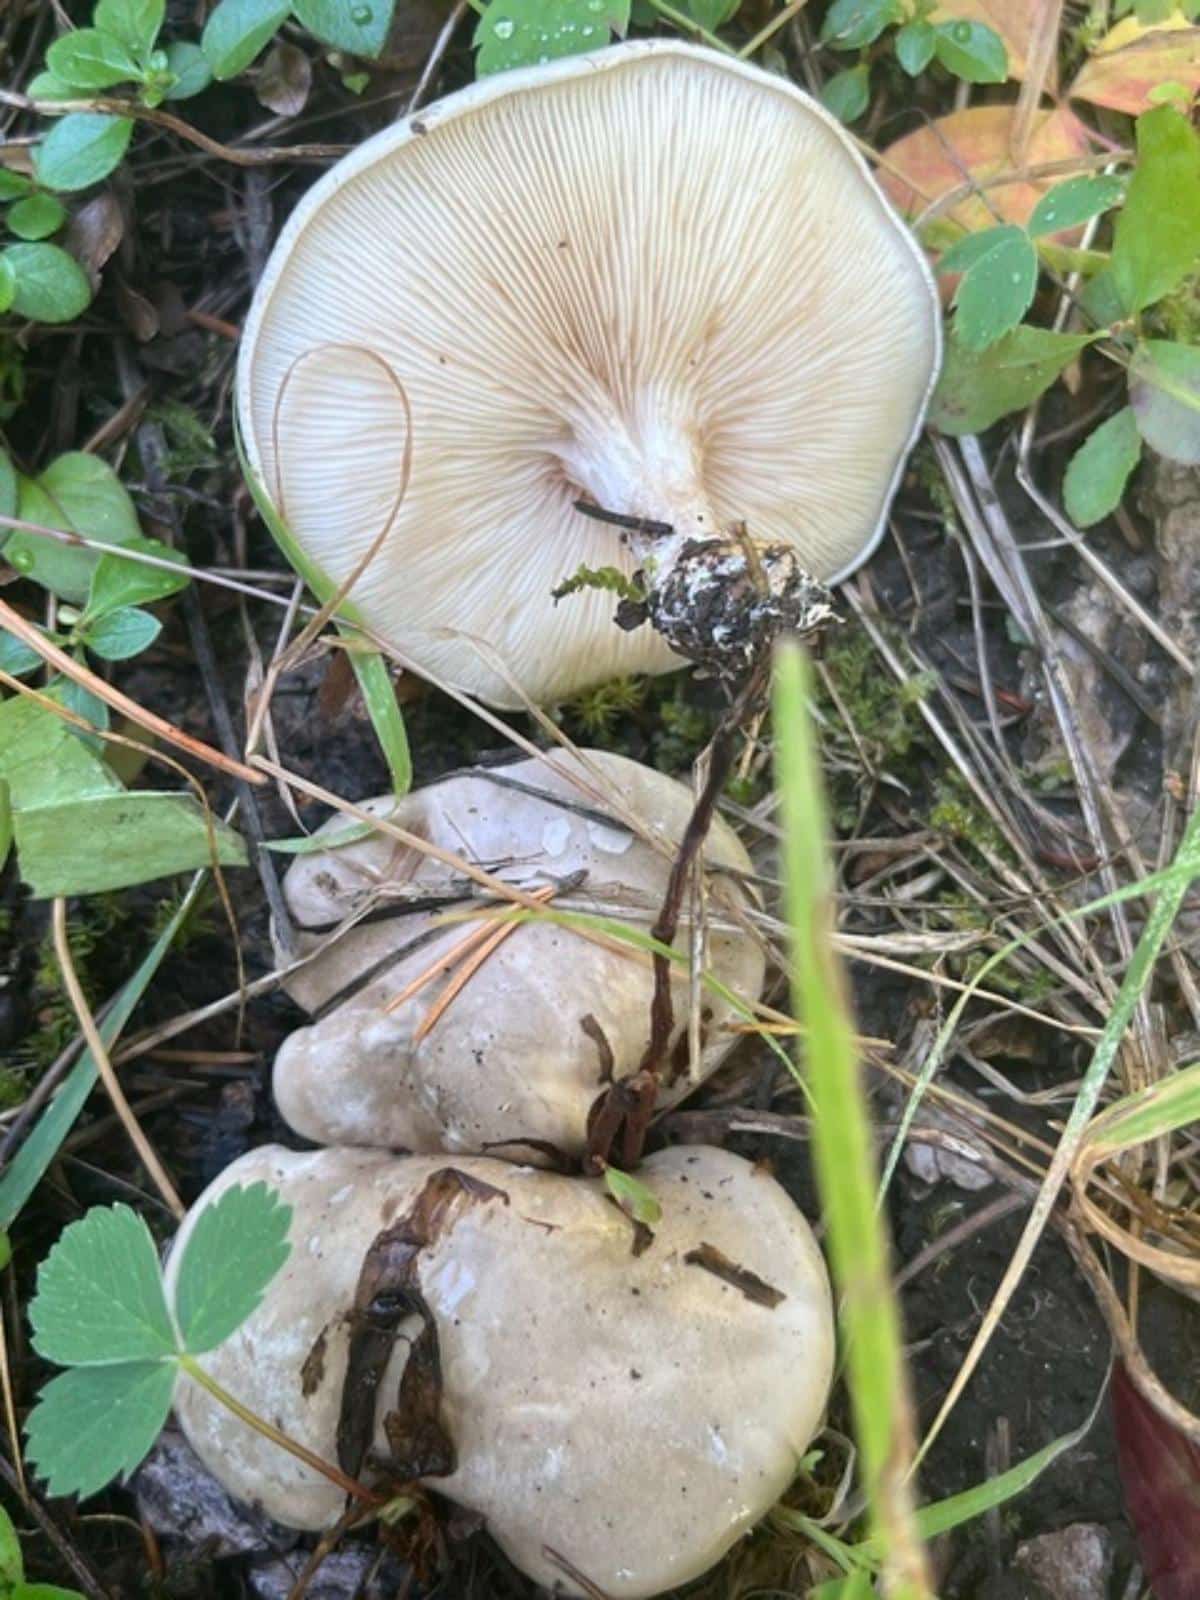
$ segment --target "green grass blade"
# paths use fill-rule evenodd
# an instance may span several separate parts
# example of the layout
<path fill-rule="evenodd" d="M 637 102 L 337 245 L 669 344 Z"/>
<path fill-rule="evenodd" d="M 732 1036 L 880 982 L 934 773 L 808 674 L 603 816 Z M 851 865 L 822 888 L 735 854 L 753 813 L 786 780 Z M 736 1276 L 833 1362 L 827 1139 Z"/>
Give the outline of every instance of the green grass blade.
<path fill-rule="evenodd" d="M 869 1118 L 844 977 L 832 945 L 834 896 L 825 803 L 817 750 L 809 718 L 810 671 L 799 646 L 788 645 L 780 649 L 776 665 L 774 706 L 787 910 L 791 933 L 792 985 L 796 1016 L 808 1029 L 805 1056 L 813 1110 L 813 1151 L 835 1280 L 840 1291 L 846 1366 L 871 1529 L 879 1545 L 886 1590 L 892 1600 L 929 1600 L 933 1593 L 906 1477 L 913 1450 L 913 1424 L 903 1364 L 899 1316 L 890 1278 L 888 1244 L 876 1203 L 876 1175 Z"/>
<path fill-rule="evenodd" d="M 0 1180 L 0 1231 L 9 1229 L 55 1157 L 79 1115 L 95 1083 L 98 1071 L 90 1051 L 86 1049 Z M 151 981 L 193 905 L 205 875 L 197 876 L 170 920 L 98 1026 L 105 1048 L 110 1050 Z"/>

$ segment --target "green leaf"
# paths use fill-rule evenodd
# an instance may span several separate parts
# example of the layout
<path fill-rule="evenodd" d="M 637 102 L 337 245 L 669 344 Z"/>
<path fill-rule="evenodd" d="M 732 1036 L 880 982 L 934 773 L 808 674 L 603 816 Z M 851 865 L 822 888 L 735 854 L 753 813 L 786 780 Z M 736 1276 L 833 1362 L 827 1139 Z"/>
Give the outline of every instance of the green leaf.
<path fill-rule="evenodd" d="M 27 1421 L 27 1456 L 53 1497 L 93 1494 L 117 1477 L 128 1477 L 145 1458 L 166 1422 L 174 1392 L 178 1368 L 171 1361 L 74 1368 L 54 1377 L 43 1389 Z"/>
<path fill-rule="evenodd" d="M 85 1050 L 58 1092 L 12 1160 L 0 1180 L 0 1228 L 8 1230 L 16 1220 L 78 1118 L 98 1075 L 91 1049 Z M 156 973 L 184 921 L 192 910 L 204 879 L 201 875 L 185 895 L 151 948 L 98 1021 L 99 1034 L 107 1049 L 111 1049 Z"/>
<path fill-rule="evenodd" d="M 611 32 L 623 35 L 628 25 L 630 0 L 602 0 L 598 8 L 594 0 L 490 0 L 475 29 L 474 42 L 478 50 L 476 69 L 479 77 L 538 62 L 587 52 L 609 43 Z"/>
<path fill-rule="evenodd" d="M 301 856 L 325 852 L 359 842 L 374 835 L 379 830 L 374 823 L 356 822 L 332 835 L 323 833 L 297 836 L 284 839 L 265 841 L 264 847 L 273 852 L 290 856 Z"/>
<path fill-rule="evenodd" d="M 286 1239 L 293 1209 L 280 1201 L 277 1192 L 261 1182 L 227 1189 L 218 1200 L 201 1212 L 187 1241 L 176 1282 L 175 1309 L 186 1352 L 195 1356 L 213 1350 L 240 1327 L 261 1302 L 265 1290 L 287 1260 L 291 1248 Z"/>
<path fill-rule="evenodd" d="M 246 846 L 238 834 L 216 818 L 208 818 L 191 794 L 138 791 L 89 797 L 15 812 L 14 831 L 22 877 L 36 898 L 107 892 L 212 864 L 214 842 L 218 861 L 225 866 L 246 866 Z"/>
<path fill-rule="evenodd" d="M 235 0 L 221 0 L 206 22 L 201 39 L 201 47 L 215 78 L 222 81 L 233 77 L 249 66 L 286 19 L 291 9 L 290 0 Z"/>
<path fill-rule="evenodd" d="M 23 1559 L 16 1530 L 6 1510 L 0 1506 L 0 1595 L 7 1596 L 8 1589 L 23 1583 L 24 1573 Z"/>
<path fill-rule="evenodd" d="M 11 634 L 0 630 L 0 669 L 14 677 L 22 677 L 42 665 L 42 657 L 29 646 Z"/>
<path fill-rule="evenodd" d="M 13 842 L 12 813 L 8 783 L 0 777 L 0 869 L 6 864 Z"/>
<path fill-rule="evenodd" d="M 15 276 L 15 288 L 10 309 L 20 316 L 43 323 L 54 324 L 71 322 L 85 310 L 91 299 L 91 289 L 87 277 L 74 258 L 58 246 L 42 242 L 11 244 L 0 253 L 0 262 L 7 262 Z"/>
<path fill-rule="evenodd" d="M 16 273 L 13 264 L 0 255 L 0 313 L 4 313 L 11 309 L 16 296 L 17 284 Z"/>
<path fill-rule="evenodd" d="M 1016 327 L 1033 298 L 1038 274 L 1038 261 L 1036 251 L 1028 235 L 1019 227 L 1009 226 L 987 231 L 994 236 L 992 246 L 971 265 L 960 282 L 955 295 L 957 336 L 967 350 L 982 351 Z"/>
<path fill-rule="evenodd" d="M 875 1600 L 876 1592 L 870 1570 L 860 1567 L 847 1574 L 826 1581 L 809 1591 L 808 1600 Z"/>
<path fill-rule="evenodd" d="M 902 12 L 899 0 L 834 0 L 824 19 L 819 36 L 822 43 L 841 50 L 858 49 L 870 44 L 891 24 L 900 20 Z"/>
<path fill-rule="evenodd" d="M 36 1584 L 23 1584 L 11 1600 L 85 1600 L 79 1591 L 65 1589 L 53 1584 L 34 1583 Z"/>
<path fill-rule="evenodd" d="M 157 540 L 138 536 L 120 540 L 121 549 L 151 555 L 178 565 L 177 571 L 146 565 L 115 554 L 102 554 L 92 574 L 84 621 L 90 623 L 114 610 L 159 601 L 184 589 L 192 579 L 186 555 Z"/>
<path fill-rule="evenodd" d="M 869 104 L 870 90 L 868 65 L 864 62 L 835 74 L 824 85 L 821 92 L 821 103 L 843 123 L 851 123 L 865 112 Z"/>
<path fill-rule="evenodd" d="M 92 17 L 96 27 L 119 39 L 137 58 L 145 58 L 152 49 L 165 17 L 165 0 L 99 0 Z"/>
<path fill-rule="evenodd" d="M 618 1168 L 606 1165 L 603 1174 L 606 1187 L 620 1208 L 634 1221 L 648 1227 L 657 1226 L 662 1214 L 661 1205 L 656 1196 L 641 1182 Z"/>
<path fill-rule="evenodd" d="M 1116 219 L 1111 269 L 1121 303 L 1132 314 L 1161 299 L 1193 269 L 1200 254 L 1200 140 L 1185 116 L 1165 105 L 1143 114 L 1136 122 L 1138 161 L 1128 187 L 1125 205 Z"/>
<path fill-rule="evenodd" d="M 81 28 L 60 37 L 51 44 L 46 53 L 46 65 L 58 80 L 85 91 L 101 90 L 140 77 L 138 64 L 119 38 L 96 28 Z"/>
<path fill-rule="evenodd" d="M 1079 527 L 1089 527 L 1111 514 L 1120 503 L 1128 478 L 1138 463 L 1141 455 L 1141 440 L 1132 407 L 1126 406 L 1096 429 L 1071 458 L 1064 480 L 1064 500 L 1068 514 Z"/>
<path fill-rule="evenodd" d="M 937 273 L 958 273 L 966 271 L 1015 233 L 1022 233 L 1021 229 L 1006 225 L 1000 225 L 967 234 L 943 251 L 937 263 Z"/>
<path fill-rule="evenodd" d="M 35 101 L 68 101 L 80 98 L 79 91 L 49 71 L 44 71 L 35 75 L 27 85 L 26 92 L 29 98 Z"/>
<path fill-rule="evenodd" d="M 1118 204 L 1124 193 L 1124 183 L 1115 176 L 1100 174 L 1075 177 L 1055 186 L 1039 200 L 1029 221 L 1028 230 L 1031 235 L 1037 236 L 1076 227 Z"/>
<path fill-rule="evenodd" d="M 169 45 L 166 51 L 167 65 L 175 80 L 165 93 L 166 100 L 180 100 L 192 97 L 207 88 L 213 76 L 208 60 L 200 46 L 190 41 L 178 41 Z"/>
<path fill-rule="evenodd" d="M 985 24 L 963 20 L 940 23 L 935 28 L 935 52 L 938 60 L 954 75 L 970 83 L 1002 83 L 1008 78 L 1008 64 L 1006 48 L 1001 37 Z"/>
<path fill-rule="evenodd" d="M 335 48 L 360 57 L 375 58 L 382 52 L 391 24 L 396 0 L 293 0 L 293 12 L 297 20 L 317 38 Z"/>
<path fill-rule="evenodd" d="M 24 521 L 79 534 L 107 545 L 124 545 L 140 539 L 140 529 L 132 500 L 112 468 L 98 456 L 71 451 L 57 458 L 37 480 L 19 479 L 19 515 Z M 98 552 L 72 547 L 34 533 L 17 530 L 5 545 L 5 558 L 20 571 L 70 603 L 81 604 L 87 595 L 94 571 L 101 557 Z"/>
<path fill-rule="evenodd" d="M 0 165 L 0 202 L 6 202 L 29 194 L 33 187 L 32 180 L 24 174 Z"/>
<path fill-rule="evenodd" d="M 64 192 L 74 192 L 88 187 L 102 180 L 120 163 L 129 145 L 134 125 L 132 119 L 103 113 L 79 112 L 67 114 L 56 123 L 37 150 L 35 160 L 38 179 L 47 188 Z"/>
<path fill-rule="evenodd" d="M 739 10 L 742 0 L 685 0 L 681 9 L 698 24 L 710 32 L 714 32 L 730 20 Z"/>
<path fill-rule="evenodd" d="M 96 1207 L 66 1228 L 38 1271 L 37 1291 L 29 1309 L 34 1347 L 42 1357 L 63 1366 L 108 1365 L 173 1357 L 179 1347 L 164 1292 L 157 1248 L 145 1221 L 126 1204 Z"/>
<path fill-rule="evenodd" d="M 1150 340 L 1139 343 L 1130 367 L 1129 393 L 1140 436 L 1156 451 L 1169 459 L 1189 465 L 1200 465 L 1200 348 L 1163 340 Z"/>
<path fill-rule="evenodd" d="M 88 648 L 104 659 L 114 661 L 129 659 L 149 647 L 161 632 L 161 623 L 151 613 L 136 607 L 122 607 L 108 613 L 87 626 L 80 634 Z"/>
<path fill-rule="evenodd" d="M 957 435 L 981 431 L 1006 414 L 1023 408 L 1037 398 L 1095 335 L 1062 334 L 1025 325 L 1018 328 L 982 352 L 969 350 L 955 337 L 948 342 L 945 362 L 931 405 L 929 422 L 946 434 Z"/>
<path fill-rule="evenodd" d="M 927 68 L 935 53 L 936 37 L 933 26 L 925 19 L 917 19 L 900 28 L 895 37 L 894 44 L 895 52 L 900 65 L 909 76 L 915 77 Z"/>
<path fill-rule="evenodd" d="M 7 517 L 15 517 L 18 495 L 17 475 L 11 460 L 7 453 L 0 446 L 0 515 Z M 4 544 L 9 532 L 5 529 L 0 528 L 0 550 L 4 549 Z"/>
<path fill-rule="evenodd" d="M 52 689 L 55 696 L 64 707 L 100 731 L 107 730 L 110 724 L 110 715 L 107 703 L 81 683 L 69 678 L 55 679 Z M 102 756 L 104 747 L 101 740 L 89 738 L 78 730 L 74 730 L 74 735 Z"/>
<path fill-rule="evenodd" d="M 47 238 L 61 227 L 66 217 L 65 208 L 59 200 L 48 194 L 34 194 L 20 200 L 10 208 L 5 219 L 11 232 L 23 239 L 33 241 Z"/>
<path fill-rule="evenodd" d="M 121 786 L 110 768 L 85 746 L 61 717 L 23 696 L 0 702 L 0 777 L 8 783 L 14 811 L 91 796 L 121 793 Z"/>

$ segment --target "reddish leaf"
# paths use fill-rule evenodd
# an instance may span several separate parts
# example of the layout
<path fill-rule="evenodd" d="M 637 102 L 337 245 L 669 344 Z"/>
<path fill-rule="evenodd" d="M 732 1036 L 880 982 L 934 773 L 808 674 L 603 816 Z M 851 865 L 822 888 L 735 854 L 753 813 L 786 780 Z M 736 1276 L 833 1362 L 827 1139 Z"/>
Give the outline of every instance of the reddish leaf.
<path fill-rule="evenodd" d="M 1177 83 L 1194 93 L 1200 90 L 1200 31 L 1177 14 L 1153 27 L 1141 27 L 1133 16 L 1125 18 L 1102 39 L 1070 87 L 1070 96 L 1136 116 L 1155 103 L 1151 93 L 1165 84 Z"/>
<path fill-rule="evenodd" d="M 1195 1600 L 1200 1593 L 1200 1449 L 1156 1410 L 1141 1394 L 1121 1363 L 1117 1365 L 1112 1378 L 1111 1403 L 1120 1474 L 1128 1515 L 1134 1527 L 1141 1561 L 1157 1600 Z"/>

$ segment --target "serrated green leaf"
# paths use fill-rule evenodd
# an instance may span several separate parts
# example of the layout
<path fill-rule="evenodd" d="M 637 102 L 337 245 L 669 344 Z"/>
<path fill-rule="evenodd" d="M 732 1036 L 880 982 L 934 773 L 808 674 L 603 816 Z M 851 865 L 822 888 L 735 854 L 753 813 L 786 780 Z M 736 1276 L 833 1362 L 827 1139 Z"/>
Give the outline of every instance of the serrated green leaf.
<path fill-rule="evenodd" d="M 1188 465 L 1200 465 L 1200 348 L 1163 340 L 1148 340 L 1138 344 L 1130 367 L 1129 393 L 1140 436 L 1156 451 L 1169 459 Z"/>
<path fill-rule="evenodd" d="M 66 219 L 66 211 L 61 202 L 50 194 L 34 194 L 18 201 L 7 211 L 6 220 L 8 228 L 20 238 L 30 241 L 43 240 L 56 232 Z"/>
<path fill-rule="evenodd" d="M 943 251 L 937 263 L 937 273 L 958 273 L 966 271 L 1015 233 L 1020 234 L 1022 230 L 1009 225 L 1000 225 L 967 234 Z"/>
<path fill-rule="evenodd" d="M 7 246 L 0 254 L 0 261 L 7 262 L 14 276 L 15 285 L 10 309 L 18 315 L 41 323 L 54 324 L 71 322 L 85 310 L 91 299 L 91 290 L 87 277 L 73 257 L 56 245 L 42 242 L 22 243 Z"/>
<path fill-rule="evenodd" d="M 226 0 L 221 0 L 205 25 L 201 39 L 201 47 L 215 78 L 222 81 L 234 77 L 250 65 L 287 18 L 291 8 L 290 0 Z"/>
<path fill-rule="evenodd" d="M 165 12 L 165 0 L 98 0 L 93 16 L 96 27 L 116 37 L 136 56 L 144 57 L 151 51 L 164 20 Z"/>
<path fill-rule="evenodd" d="M 6 202 L 29 194 L 33 187 L 32 180 L 23 173 L 17 172 L 10 168 L 0 166 L 0 202 Z"/>
<path fill-rule="evenodd" d="M 90 622 L 117 609 L 159 601 L 184 589 L 191 580 L 191 570 L 186 556 L 157 540 L 139 537 L 122 539 L 120 549 L 152 555 L 178 565 L 175 571 L 126 559 L 114 553 L 101 555 L 92 574 L 84 620 Z"/>
<path fill-rule="evenodd" d="M 164 1292 L 157 1248 L 145 1221 L 126 1204 L 94 1208 L 66 1228 L 38 1271 L 37 1291 L 29 1310 L 34 1347 L 45 1359 L 67 1366 L 109 1365 L 174 1357 L 178 1346 Z"/>
<path fill-rule="evenodd" d="M 984 350 L 1015 328 L 1033 299 L 1038 273 L 1038 258 L 1032 242 L 1023 229 L 1014 226 L 990 231 L 996 234 L 993 246 L 970 266 L 959 283 L 955 296 L 957 337 L 966 348 L 973 351 Z"/>
<path fill-rule="evenodd" d="M 1132 314 L 1157 301 L 1180 283 L 1200 258 L 1200 139 L 1184 115 L 1165 105 L 1141 115 L 1136 124 L 1138 158 L 1122 210 L 1116 219 L 1111 269 L 1118 295 L 1125 311 Z"/>
<path fill-rule="evenodd" d="M 1120 503 L 1128 480 L 1141 456 L 1141 440 L 1132 408 L 1127 406 L 1096 429 L 1071 458 L 1064 480 L 1064 502 L 1069 516 L 1079 527 L 1089 527 L 1111 514 Z"/>
<path fill-rule="evenodd" d="M 1075 177 L 1055 186 L 1039 200 L 1029 221 L 1028 230 L 1031 235 L 1038 236 L 1078 226 L 1119 203 L 1124 193 L 1124 183 L 1115 176 L 1100 174 Z"/>
<path fill-rule="evenodd" d="M 174 76 L 175 81 L 165 90 L 165 99 L 170 100 L 180 100 L 189 98 L 203 91 L 211 83 L 213 76 L 208 60 L 200 46 L 190 41 L 177 41 L 166 47 L 167 68 Z"/>
<path fill-rule="evenodd" d="M 476 69 L 479 77 L 542 61 L 588 52 L 609 43 L 611 32 L 623 35 L 628 25 L 630 0 L 605 0 L 601 11 L 592 10 L 588 0 L 491 0 L 476 26 L 474 42 L 478 50 Z"/>
<path fill-rule="evenodd" d="M 97 619 L 83 631 L 82 638 L 89 649 L 106 660 L 115 661 L 129 659 L 149 647 L 161 632 L 161 623 L 150 613 L 139 608 L 126 606 L 118 608 Z"/>
<path fill-rule="evenodd" d="M 858 49 L 870 44 L 891 24 L 900 20 L 902 12 L 898 0 L 834 0 L 825 16 L 820 33 L 820 42 L 836 49 Z"/>
<path fill-rule="evenodd" d="M 929 421 L 944 433 L 955 435 L 978 432 L 1009 412 L 1024 408 L 1040 395 L 1076 355 L 1092 341 L 1093 334 L 1063 334 L 1023 325 L 982 352 L 967 350 L 956 337 L 948 342 L 944 366 L 932 400 Z"/>
<path fill-rule="evenodd" d="M 970 83 L 1002 83 L 1008 76 L 1007 50 L 1001 37 L 985 24 L 972 21 L 956 20 L 935 25 L 935 51 L 937 58 L 952 74 Z"/>
<path fill-rule="evenodd" d="M 936 37 L 933 26 L 925 19 L 918 19 L 907 24 L 898 30 L 894 43 L 895 52 L 900 65 L 909 76 L 916 77 L 928 67 L 935 53 Z"/>
<path fill-rule="evenodd" d="M 175 1312 L 187 1352 L 195 1356 L 213 1350 L 241 1326 L 261 1302 L 264 1292 L 290 1255 L 287 1234 L 293 1211 L 263 1182 L 228 1189 L 199 1215 L 187 1241 L 176 1281 Z"/>
<path fill-rule="evenodd" d="M 9 1588 L 22 1584 L 24 1576 L 23 1559 L 16 1530 L 6 1510 L 0 1506 L 0 1595 L 7 1597 Z"/>
<path fill-rule="evenodd" d="M 633 1220 L 647 1227 L 654 1227 L 661 1219 L 662 1211 L 660 1202 L 647 1186 L 624 1171 L 611 1166 L 606 1166 L 603 1174 L 605 1184 L 611 1196 L 625 1213 Z"/>
<path fill-rule="evenodd" d="M 47 66 L 57 79 L 85 91 L 101 90 L 139 77 L 139 66 L 120 38 L 96 28 L 80 28 L 61 36 L 50 45 L 46 53 Z"/>
<path fill-rule="evenodd" d="M 52 128 L 36 151 L 35 162 L 38 178 L 43 187 L 62 192 L 74 192 L 88 187 L 104 179 L 123 159 L 131 138 L 134 124 L 130 118 L 101 113 L 75 112 L 62 117 Z"/>
<path fill-rule="evenodd" d="M 338 49 L 360 57 L 375 58 L 381 53 L 389 32 L 396 0 L 293 0 L 293 13 L 298 21 L 319 40 Z"/>
<path fill-rule="evenodd" d="M 213 859 L 210 825 L 218 861 L 225 866 L 246 866 L 246 847 L 239 835 L 218 819 L 208 818 L 191 794 L 135 790 L 64 802 L 15 812 L 14 831 L 22 878 L 36 898 L 102 893 L 210 865 Z"/>
<path fill-rule="evenodd" d="M 18 503 L 20 519 L 39 525 L 77 533 L 107 545 L 123 546 L 142 537 L 133 502 L 111 466 L 95 455 L 70 451 L 56 459 L 37 480 L 20 478 Z M 21 572 L 71 603 L 81 604 L 87 596 L 92 577 L 101 556 L 94 551 L 72 547 L 33 533 L 17 530 L 5 545 L 5 558 Z"/>
<path fill-rule="evenodd" d="M 44 1387 L 26 1423 L 27 1457 L 53 1497 L 93 1494 L 117 1477 L 129 1477 L 151 1449 L 169 1414 L 178 1371 L 172 1361 L 71 1369 L 55 1377 Z"/>
<path fill-rule="evenodd" d="M 841 123 L 849 124 L 865 113 L 869 103 L 870 93 L 869 70 L 868 64 L 864 62 L 835 74 L 826 82 L 821 91 L 821 102 Z"/>

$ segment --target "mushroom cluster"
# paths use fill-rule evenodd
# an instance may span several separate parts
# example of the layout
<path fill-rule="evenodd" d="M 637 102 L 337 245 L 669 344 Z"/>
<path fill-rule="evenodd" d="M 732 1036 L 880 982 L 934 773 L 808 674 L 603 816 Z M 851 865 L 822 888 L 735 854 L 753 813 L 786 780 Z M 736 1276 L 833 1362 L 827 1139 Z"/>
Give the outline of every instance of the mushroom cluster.
<path fill-rule="evenodd" d="M 291 1527 L 319 1530 L 339 1522 L 347 1476 L 379 1496 L 433 1492 L 479 1516 L 518 1568 L 555 1595 L 652 1596 L 705 1572 L 785 1491 L 822 1417 L 834 1364 L 831 1289 L 809 1224 L 771 1175 L 718 1148 L 661 1148 L 638 1166 L 634 1200 L 604 1165 L 613 1103 L 648 1088 L 624 1127 L 675 1101 L 720 1063 L 765 978 L 751 863 L 734 833 L 712 814 L 732 739 L 725 728 L 697 793 L 623 758 L 593 750 L 467 770 L 405 797 L 369 801 L 370 834 L 333 822 L 286 876 L 288 990 L 312 1017 L 279 1051 L 273 1087 L 290 1126 L 326 1148 L 300 1155 L 270 1146 L 236 1161 L 195 1205 L 174 1246 L 170 1275 L 197 1220 L 231 1184 L 267 1180 L 291 1207 L 291 1257 L 247 1322 L 203 1362 L 211 1378 L 342 1476 L 317 1473 L 184 1378 L 177 1404 L 184 1431 L 222 1482 Z M 836 121 L 786 80 L 688 45 L 658 39 L 490 78 L 377 135 L 316 184 L 283 231 L 247 318 L 236 401 L 249 482 L 302 575 L 411 668 L 501 706 L 556 700 L 617 672 L 664 672 L 687 658 L 740 685 L 732 710 L 751 704 L 774 636 L 827 615 L 827 589 L 873 548 L 932 385 L 939 353 L 938 301 L 922 258 Z M 686 987 L 703 949 L 703 989 Z"/>
<path fill-rule="evenodd" d="M 497 1151 L 531 1162 L 578 1160 L 585 1150 L 590 1112 L 608 1086 L 634 1075 L 644 1054 L 654 975 L 645 952 L 594 929 L 547 922 L 446 922 L 446 913 L 479 906 L 473 886 L 444 861 L 381 834 L 298 858 L 285 877 L 284 894 L 303 951 L 315 952 L 288 980 L 289 992 L 315 1019 L 284 1042 L 274 1066 L 274 1094 L 285 1119 L 301 1135 L 322 1143 L 459 1153 Z M 397 801 L 385 796 L 364 807 L 436 847 L 490 867 L 493 875 L 546 899 L 549 907 L 648 931 L 662 902 L 671 865 L 692 810 L 691 795 L 678 781 L 615 754 L 592 750 L 455 774 Z M 680 965 L 671 1068 L 658 1096 L 658 1109 L 670 1107 L 719 1065 L 733 1043 L 734 1001 L 755 1002 L 764 978 L 764 951 L 745 917 L 755 903 L 750 860 L 732 828 L 717 818 L 705 848 L 707 962 L 713 983 L 698 999 L 702 1054 L 688 1061 L 687 965 Z M 316 836 L 335 839 L 345 826 L 336 819 Z M 604 794 L 619 798 L 626 823 Z"/>
<path fill-rule="evenodd" d="M 286 224 L 259 284 L 242 339 L 236 406 L 249 475 L 305 575 L 339 586 L 354 577 L 349 608 L 417 669 L 500 706 L 559 699 L 619 673 L 669 671 L 683 656 L 736 667 L 783 624 L 802 628 L 822 613 L 824 590 L 872 551 L 931 389 L 939 356 L 940 310 L 926 263 L 835 118 L 783 78 L 686 43 L 648 39 L 485 79 L 369 139 L 311 189 Z M 586 588 L 555 604 L 554 594 L 584 569 L 641 573 L 642 600 L 628 598 L 616 627 L 611 593 Z M 621 530 L 585 514 L 588 506 L 627 523 Z"/>

